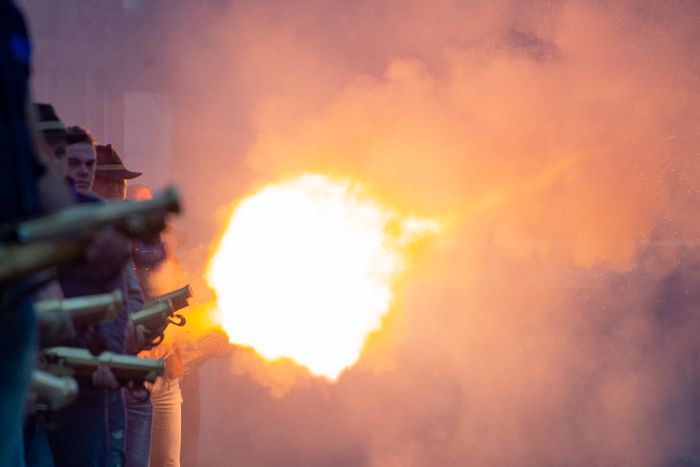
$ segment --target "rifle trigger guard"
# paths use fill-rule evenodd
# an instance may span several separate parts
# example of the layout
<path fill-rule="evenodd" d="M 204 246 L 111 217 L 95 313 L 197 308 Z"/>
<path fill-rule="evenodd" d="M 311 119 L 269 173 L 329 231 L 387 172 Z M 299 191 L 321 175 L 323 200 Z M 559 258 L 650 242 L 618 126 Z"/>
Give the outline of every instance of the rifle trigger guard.
<path fill-rule="evenodd" d="M 173 324 L 180 327 L 184 326 L 186 323 L 186 319 L 183 315 L 176 314 L 172 316 L 174 317 L 172 318 L 168 318 L 168 321 Z M 174 318 L 178 318 L 177 322 L 172 319 Z"/>

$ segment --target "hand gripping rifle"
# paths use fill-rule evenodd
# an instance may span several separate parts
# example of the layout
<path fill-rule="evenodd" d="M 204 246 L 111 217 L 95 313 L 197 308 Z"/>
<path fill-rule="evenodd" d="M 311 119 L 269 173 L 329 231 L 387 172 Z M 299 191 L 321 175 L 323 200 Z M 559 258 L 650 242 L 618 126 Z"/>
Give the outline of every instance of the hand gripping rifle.
<path fill-rule="evenodd" d="M 165 228 L 165 219 L 168 213 L 180 213 L 179 195 L 176 188 L 172 187 L 146 201 L 109 204 L 88 203 L 69 207 L 55 214 L 19 223 L 12 226 L 4 226 L 1 230 L 3 242 L 0 246 L 0 284 L 7 281 L 34 273 L 80 256 L 92 236 L 102 229 L 109 226 L 131 238 L 148 241 Z"/>
<path fill-rule="evenodd" d="M 30 390 L 36 397 L 36 409 L 48 411 L 57 411 L 71 404 L 77 396 L 78 390 L 77 382 L 72 378 L 67 376 L 59 377 L 43 371 L 34 369 L 32 372 Z"/>
<path fill-rule="evenodd" d="M 164 331 L 170 323 L 183 327 L 186 321 L 184 317 L 175 313 L 170 301 L 160 303 L 156 303 L 138 312 L 132 314 L 129 319 L 133 322 L 135 327 L 139 325 L 143 325 L 145 329 L 144 334 L 148 343 L 146 348 L 151 348 L 159 344 L 164 338 Z M 172 320 L 177 317 L 178 321 Z"/>
<path fill-rule="evenodd" d="M 40 346 L 45 347 L 53 345 L 65 339 L 68 333 L 68 321 L 70 320 L 75 327 L 79 328 L 94 324 L 100 324 L 113 321 L 123 309 L 122 292 L 117 289 L 111 293 L 60 300 L 48 300 L 34 302 L 35 312 L 39 326 Z"/>

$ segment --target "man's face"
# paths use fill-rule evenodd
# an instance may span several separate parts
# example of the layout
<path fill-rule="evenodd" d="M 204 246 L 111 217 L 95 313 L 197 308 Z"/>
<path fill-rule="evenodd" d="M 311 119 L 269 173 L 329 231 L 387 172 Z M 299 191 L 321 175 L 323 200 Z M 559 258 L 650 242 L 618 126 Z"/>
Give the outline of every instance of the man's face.
<path fill-rule="evenodd" d="M 66 177 L 73 180 L 75 189 L 78 193 L 85 194 L 89 192 L 92 185 L 95 174 L 95 151 L 94 146 L 90 143 L 80 143 L 68 146 L 66 161 Z"/>
<path fill-rule="evenodd" d="M 124 201 L 126 190 L 126 184 L 125 180 L 108 178 L 100 175 L 96 175 L 92 188 L 92 191 L 96 194 L 110 201 Z"/>

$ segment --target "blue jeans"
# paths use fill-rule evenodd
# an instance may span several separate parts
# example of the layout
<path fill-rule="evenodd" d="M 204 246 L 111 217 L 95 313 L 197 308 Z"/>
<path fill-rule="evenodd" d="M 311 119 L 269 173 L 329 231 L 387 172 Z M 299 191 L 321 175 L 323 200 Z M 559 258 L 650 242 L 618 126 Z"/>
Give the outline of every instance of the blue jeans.
<path fill-rule="evenodd" d="M 125 445 L 126 467 L 148 467 L 150 452 L 151 435 L 152 415 L 153 411 L 150 399 L 142 402 L 135 399 L 130 390 L 124 389 L 123 395 L 126 411 L 126 432 Z M 141 396 L 145 390 L 140 390 L 138 395 Z"/>
<path fill-rule="evenodd" d="M 46 429 L 40 415 L 37 414 L 28 418 L 25 422 L 24 437 L 24 458 L 26 467 L 54 467 L 53 456 L 48 442 L 48 438 Z"/>
<path fill-rule="evenodd" d="M 17 460 L 23 457 L 22 422 L 26 406 L 26 398 L 33 362 L 33 354 L 36 343 L 35 322 L 33 309 L 29 300 L 20 298 L 26 288 L 18 286 L 10 290 L 0 290 L 0 356 L 0 426 L 0 465 L 15 465 Z"/>
<path fill-rule="evenodd" d="M 18 442 L 15 446 L 14 452 L 11 459 L 9 459 L 7 463 L 0 463 L 0 465 L 4 466 L 15 467 L 26 467 L 24 456 L 23 441 L 22 442 L 23 435 L 22 430 L 20 430 L 19 437 L 20 442 Z"/>
<path fill-rule="evenodd" d="M 98 390 L 91 392 L 81 392 L 73 404 L 59 411 L 56 429 L 46 431 L 56 467 L 104 467 L 107 461 L 108 447 L 107 424 L 107 398 L 104 390 Z"/>
<path fill-rule="evenodd" d="M 108 425 L 109 442 L 108 449 L 108 467 L 123 467 L 125 463 L 125 434 L 126 430 L 125 407 L 121 389 L 109 392 L 107 397 L 108 403 L 108 417 L 107 415 Z"/>

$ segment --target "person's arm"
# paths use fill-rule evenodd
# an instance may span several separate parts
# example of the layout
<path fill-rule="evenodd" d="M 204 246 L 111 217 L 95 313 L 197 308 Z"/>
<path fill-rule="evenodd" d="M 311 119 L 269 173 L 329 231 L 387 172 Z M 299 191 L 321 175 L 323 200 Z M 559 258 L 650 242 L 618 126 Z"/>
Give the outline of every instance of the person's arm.
<path fill-rule="evenodd" d="M 130 258 L 125 265 L 126 278 L 128 298 L 128 314 L 130 315 L 142 309 L 144 304 L 144 300 L 143 295 L 135 274 L 133 260 Z M 144 334 L 144 327 L 141 325 L 134 327 L 130 319 L 127 323 L 125 338 L 125 352 L 128 354 L 136 354 L 143 349 L 146 342 Z"/>
<path fill-rule="evenodd" d="M 126 274 L 128 298 L 128 313 L 129 315 L 142 309 L 144 304 L 144 299 L 142 291 L 138 283 L 134 269 L 133 259 L 129 258 L 124 265 Z"/>

